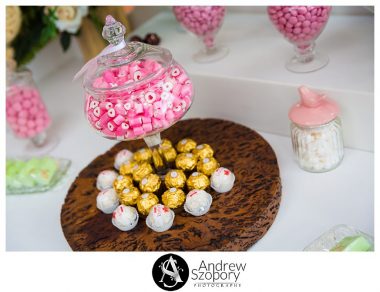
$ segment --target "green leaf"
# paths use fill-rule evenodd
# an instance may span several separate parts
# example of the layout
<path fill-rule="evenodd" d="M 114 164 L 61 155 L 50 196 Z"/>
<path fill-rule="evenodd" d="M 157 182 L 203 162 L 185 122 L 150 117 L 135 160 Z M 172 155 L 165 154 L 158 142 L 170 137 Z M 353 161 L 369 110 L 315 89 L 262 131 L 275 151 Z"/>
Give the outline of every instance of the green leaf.
<path fill-rule="evenodd" d="M 66 52 L 68 49 L 70 45 L 71 41 L 71 34 L 67 33 L 68 32 L 63 32 L 62 34 L 61 32 L 60 39 L 60 43 L 64 52 Z"/>

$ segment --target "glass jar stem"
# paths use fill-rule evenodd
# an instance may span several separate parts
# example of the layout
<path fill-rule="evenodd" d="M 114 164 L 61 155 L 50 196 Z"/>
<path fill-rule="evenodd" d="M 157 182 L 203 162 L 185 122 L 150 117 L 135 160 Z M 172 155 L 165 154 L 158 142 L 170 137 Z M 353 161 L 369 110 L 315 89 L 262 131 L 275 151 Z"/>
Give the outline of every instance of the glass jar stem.
<path fill-rule="evenodd" d="M 42 131 L 30 139 L 32 143 L 35 147 L 42 147 L 44 146 L 47 139 L 47 136 L 46 131 Z"/>
<path fill-rule="evenodd" d="M 165 175 L 168 169 L 167 163 L 164 158 L 160 153 L 159 151 L 159 147 L 161 143 L 161 138 L 160 133 L 157 133 L 152 135 L 144 137 L 144 140 L 148 147 L 151 149 L 152 153 L 152 158 L 154 166 L 158 175 L 163 176 Z"/>
<path fill-rule="evenodd" d="M 296 57 L 299 63 L 308 63 L 312 61 L 313 61 L 315 54 L 315 42 L 309 42 L 311 43 L 303 44 L 296 44 L 294 47 Z"/>

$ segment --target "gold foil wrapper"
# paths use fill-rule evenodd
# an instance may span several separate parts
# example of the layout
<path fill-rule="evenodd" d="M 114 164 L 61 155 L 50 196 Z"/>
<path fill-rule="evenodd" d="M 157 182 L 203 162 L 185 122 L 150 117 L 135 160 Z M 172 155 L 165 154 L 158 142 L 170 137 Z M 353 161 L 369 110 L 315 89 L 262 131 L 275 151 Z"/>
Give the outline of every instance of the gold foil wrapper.
<path fill-rule="evenodd" d="M 172 209 L 174 209 L 182 206 L 186 198 L 186 196 L 182 189 L 175 188 L 173 187 L 164 192 L 162 196 L 162 202 L 168 207 Z"/>
<path fill-rule="evenodd" d="M 136 205 L 138 197 L 140 196 L 140 192 L 138 188 L 131 186 L 126 188 L 122 191 L 123 192 L 118 193 L 119 200 L 121 204 L 128 205 Z"/>
<path fill-rule="evenodd" d="M 156 174 L 151 173 L 145 177 L 140 181 L 139 186 L 140 190 L 145 193 L 153 193 L 159 190 L 159 189 L 161 185 L 161 181 L 160 177 Z"/>
<path fill-rule="evenodd" d="M 138 197 L 137 200 L 137 208 L 139 212 L 143 215 L 147 216 L 148 215 L 151 208 L 155 205 L 159 203 L 159 199 L 158 198 L 155 194 L 151 193 L 144 193 Z"/>
<path fill-rule="evenodd" d="M 196 155 L 200 158 L 200 159 L 213 157 L 214 151 L 209 144 L 200 144 L 196 146 L 196 148 L 191 152 Z"/>
<path fill-rule="evenodd" d="M 152 158 L 154 167 L 158 170 L 158 169 L 162 169 L 165 165 L 164 166 L 164 162 L 158 150 L 159 149 L 153 149 L 152 152 Z"/>
<path fill-rule="evenodd" d="M 133 187 L 133 181 L 131 176 L 127 175 L 119 175 L 115 180 L 113 183 L 113 187 L 117 193 L 118 193 L 122 192 L 125 188 L 132 187 Z"/>
<path fill-rule="evenodd" d="M 151 165 L 150 164 L 146 162 L 141 162 L 143 163 L 136 164 L 133 169 L 133 180 L 140 182 L 143 178 L 152 173 L 153 173 L 153 169 Z"/>
<path fill-rule="evenodd" d="M 173 170 L 170 170 L 165 176 L 165 184 L 167 188 L 173 188 L 171 187 L 178 188 L 182 188 L 185 186 L 186 180 L 186 176 L 182 170 L 178 170 L 177 169 Z"/>
<path fill-rule="evenodd" d="M 171 147 L 166 147 L 164 148 L 160 148 L 160 151 L 166 162 L 170 163 L 174 162 L 177 156 L 177 152 L 176 152 L 175 148 Z"/>
<path fill-rule="evenodd" d="M 190 171 L 194 169 L 197 163 L 197 156 L 191 153 L 181 153 L 176 157 L 175 164 L 177 168 L 186 171 Z"/>
<path fill-rule="evenodd" d="M 210 184 L 209 178 L 204 174 L 199 172 L 193 172 L 188 178 L 186 183 L 189 190 L 198 189 L 203 190 L 207 188 Z"/>
<path fill-rule="evenodd" d="M 119 171 L 121 175 L 131 175 L 133 172 L 133 167 L 138 163 L 135 161 L 128 161 L 128 162 L 121 165 Z"/>
<path fill-rule="evenodd" d="M 152 151 L 148 148 L 142 148 L 140 149 L 134 153 L 133 158 L 135 161 L 140 162 L 151 162 L 152 158 Z"/>
<path fill-rule="evenodd" d="M 160 148 L 168 148 L 173 147 L 172 142 L 168 139 L 164 138 L 163 140 L 162 138 L 162 141 L 160 145 Z"/>
<path fill-rule="evenodd" d="M 201 172 L 208 176 L 212 175 L 212 174 L 219 166 L 219 164 L 215 158 L 211 157 L 210 158 L 206 157 L 207 158 L 200 159 L 198 163 L 197 164 L 197 171 L 200 172 Z"/>
<path fill-rule="evenodd" d="M 186 138 L 179 141 L 176 146 L 177 151 L 181 153 L 190 152 L 197 146 L 197 143 L 193 140 L 189 138 Z"/>

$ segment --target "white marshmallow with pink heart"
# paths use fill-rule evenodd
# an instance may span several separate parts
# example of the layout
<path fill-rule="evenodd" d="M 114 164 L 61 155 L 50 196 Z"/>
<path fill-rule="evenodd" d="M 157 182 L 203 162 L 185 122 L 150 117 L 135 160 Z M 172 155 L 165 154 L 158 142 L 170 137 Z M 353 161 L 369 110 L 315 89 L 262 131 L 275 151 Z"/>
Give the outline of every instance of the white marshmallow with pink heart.
<path fill-rule="evenodd" d="M 217 192 L 220 193 L 229 192 L 233 187 L 235 180 L 235 175 L 228 169 L 223 167 L 219 167 L 219 168 L 215 170 L 211 176 L 210 180 L 210 184 L 213 189 Z"/>
<path fill-rule="evenodd" d="M 107 69 L 93 81 L 93 87 L 104 91 L 101 97 L 95 96 L 90 93 L 86 93 L 86 114 L 90 124 L 104 136 L 111 139 L 126 140 L 136 139 L 159 132 L 167 128 L 180 119 L 184 115 L 191 105 L 193 93 L 193 88 L 187 74 L 180 65 L 174 63 L 171 68 L 165 69 L 156 60 L 146 59 L 131 62 L 118 68 Z M 149 79 L 144 83 L 149 74 Z"/>

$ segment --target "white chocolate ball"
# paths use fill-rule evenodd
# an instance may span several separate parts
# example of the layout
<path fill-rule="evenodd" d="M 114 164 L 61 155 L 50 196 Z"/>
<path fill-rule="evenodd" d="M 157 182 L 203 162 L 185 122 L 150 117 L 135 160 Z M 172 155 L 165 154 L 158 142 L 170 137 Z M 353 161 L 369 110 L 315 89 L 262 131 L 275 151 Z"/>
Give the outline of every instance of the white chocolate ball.
<path fill-rule="evenodd" d="M 97 208 L 103 212 L 103 213 L 110 214 L 117 208 L 119 204 L 119 200 L 116 191 L 112 188 L 101 191 L 97 196 L 96 202 L 97 204 Z"/>
<path fill-rule="evenodd" d="M 112 218 L 112 224 L 119 229 L 123 231 L 127 231 L 131 230 L 137 225 L 139 217 L 138 213 L 136 209 L 136 208 L 130 206 L 120 205 L 113 211 Z"/>
<path fill-rule="evenodd" d="M 200 190 L 194 189 L 187 194 L 186 199 L 184 206 L 185 211 L 189 213 L 194 216 L 201 216 L 205 214 L 209 211 L 212 201 L 212 196 L 204 190 Z"/>
<path fill-rule="evenodd" d="M 131 161 L 133 157 L 133 153 L 130 151 L 126 149 L 123 149 L 116 154 L 114 164 L 115 169 L 119 170 L 121 165 L 128 162 L 129 161 Z"/>
<path fill-rule="evenodd" d="M 116 178 L 117 178 L 118 174 L 118 173 L 113 170 L 102 170 L 98 175 L 96 185 L 97 189 L 102 190 L 108 189 L 113 187 L 113 183 Z"/>
<path fill-rule="evenodd" d="M 173 211 L 168 207 L 161 204 L 155 204 L 151 209 L 146 219 L 146 225 L 153 230 L 157 232 L 162 232 L 168 230 L 172 226 L 174 219 L 175 215 Z"/>
<path fill-rule="evenodd" d="M 216 192 L 221 193 L 227 192 L 231 190 L 234 184 L 235 178 L 234 174 L 229 170 L 227 168 L 221 167 L 217 169 L 213 172 L 213 173 L 210 180 L 211 182 L 211 186 Z"/>

